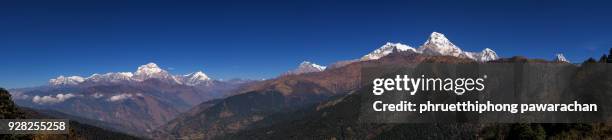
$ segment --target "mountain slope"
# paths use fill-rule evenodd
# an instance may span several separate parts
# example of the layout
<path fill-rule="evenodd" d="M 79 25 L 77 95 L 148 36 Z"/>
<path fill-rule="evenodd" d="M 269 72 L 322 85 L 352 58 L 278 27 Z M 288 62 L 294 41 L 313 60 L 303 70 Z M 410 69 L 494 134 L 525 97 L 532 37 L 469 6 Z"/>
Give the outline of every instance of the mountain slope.
<path fill-rule="evenodd" d="M 275 121 L 264 121 L 271 124 L 258 124 L 275 114 L 293 111 L 316 104 L 329 99 L 331 97 L 344 95 L 348 91 L 353 90 L 359 87 L 360 78 L 362 65 L 382 65 L 406 63 L 445 61 L 451 60 L 468 63 L 474 61 L 467 59 L 459 59 L 447 56 L 432 56 L 431 60 L 419 54 L 415 54 L 407 52 L 394 53 L 375 61 L 365 61 L 357 62 L 341 67 L 320 72 L 295 75 L 282 76 L 276 79 L 269 80 L 256 83 L 246 88 L 242 94 L 229 97 L 216 104 L 211 107 L 201 110 L 193 110 L 194 112 L 188 112 L 189 116 L 181 116 L 180 119 L 174 120 L 156 130 L 154 135 L 163 138 L 180 138 L 211 139 L 242 131 L 272 124 Z"/>
<path fill-rule="evenodd" d="M 161 138 L 185 138 L 208 139 L 215 137 L 237 132 L 249 127 L 252 124 L 266 118 L 271 114 L 293 110 L 309 105 L 315 104 L 328 98 L 354 88 L 358 85 L 360 72 L 358 64 L 352 64 L 344 67 L 335 69 L 296 75 L 285 75 L 274 79 L 253 83 L 241 90 L 240 94 L 229 97 L 212 106 L 202 109 L 192 110 L 156 130 L 154 135 Z"/>
<path fill-rule="evenodd" d="M 297 81 L 294 83 L 286 83 L 291 85 L 291 91 L 287 92 L 275 90 L 253 91 L 229 97 L 213 105 L 202 110 L 194 110 L 186 113 L 187 115 L 181 116 L 162 127 L 156 131 L 156 137 L 173 139 L 177 138 L 206 139 L 229 133 L 237 132 L 255 122 L 259 121 L 271 114 L 300 107 L 306 104 L 312 104 L 327 98 L 331 92 L 315 84 L 301 81 Z"/>
<path fill-rule="evenodd" d="M 299 139 L 303 138 L 326 139 L 451 139 L 455 138 L 472 139 L 598 139 L 609 139 L 612 135 L 612 124 L 608 123 L 562 124 L 547 123 L 541 124 L 523 124 L 517 123 L 513 124 L 501 123 L 382 123 L 367 123 L 359 118 L 363 101 L 372 92 L 368 85 L 348 93 L 313 106 L 304 108 L 296 111 L 276 114 L 277 117 L 267 119 L 276 122 L 257 128 L 250 129 L 216 138 L 221 139 Z M 574 92 L 583 93 L 581 99 L 587 99 L 602 100 L 609 99 L 606 89 L 611 88 L 606 79 L 606 65 L 595 66 L 583 65 L 583 67 L 593 66 L 593 68 L 583 68 L 575 76 L 571 88 Z M 402 57 L 421 59 L 425 62 L 446 63 L 474 63 L 474 61 L 456 61 L 462 59 L 454 57 L 430 56 L 406 56 L 390 55 L 378 61 L 397 62 Z M 532 60 L 516 57 L 514 58 L 490 63 L 543 63 L 538 60 Z M 266 118 L 259 122 L 267 122 Z M 549 61 L 545 63 L 555 64 Z M 396 63 L 400 65 L 405 63 Z"/>
<path fill-rule="evenodd" d="M 139 138 L 108 130 L 81 123 L 71 120 L 69 130 L 70 128 L 69 134 L 30 134 L 10 135 L 6 134 L 0 135 L 0 139 L 76 139 L 113 139 L 122 140 L 139 139 Z M 57 117 L 51 117 L 40 113 L 34 110 L 23 108 L 18 108 L 11 100 L 11 96 L 7 91 L 0 87 L 0 119 L 48 119 L 59 118 Z M 66 117 L 61 119 L 67 119 Z"/>
<path fill-rule="evenodd" d="M 307 138 L 330 139 L 370 139 L 375 138 L 384 132 L 399 126 L 398 124 L 377 124 L 359 123 L 358 119 L 361 107 L 361 93 L 371 93 L 367 88 L 357 88 L 315 105 L 302 108 L 293 112 L 275 114 L 275 117 L 270 117 L 252 125 L 259 126 L 236 133 L 234 133 L 216 138 L 223 139 L 284 139 Z M 406 52 L 402 53 L 395 53 L 374 61 L 357 62 L 357 64 L 370 66 L 397 65 L 421 63 L 475 63 L 475 61 L 464 58 L 458 58 L 450 56 L 432 56 Z M 459 137 L 465 137 L 469 138 L 477 129 L 476 125 L 464 124 L 439 125 L 437 124 L 423 124 L 421 125 L 415 125 L 413 131 L 408 133 L 413 137 L 406 138 L 419 139 L 423 139 L 425 135 L 432 139 L 440 138 Z M 432 135 L 431 132 L 438 132 L 442 134 L 436 136 Z"/>

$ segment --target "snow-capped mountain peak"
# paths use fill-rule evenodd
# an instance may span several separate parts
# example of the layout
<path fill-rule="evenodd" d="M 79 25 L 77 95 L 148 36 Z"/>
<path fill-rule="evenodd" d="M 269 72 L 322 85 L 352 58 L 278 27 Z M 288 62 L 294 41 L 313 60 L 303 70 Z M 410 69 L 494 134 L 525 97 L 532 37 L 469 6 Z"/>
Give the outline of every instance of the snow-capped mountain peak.
<path fill-rule="evenodd" d="M 163 79 L 167 78 L 171 78 L 171 77 L 168 73 L 168 72 L 160 68 L 157 64 L 153 63 L 149 63 L 138 67 L 138 68 L 136 72 L 134 74 L 133 78 L 137 80 L 144 80 L 152 78 Z"/>
<path fill-rule="evenodd" d="M 480 54 L 480 58 L 479 56 L 478 61 L 484 62 L 494 60 L 499 59 L 497 54 L 496 53 L 496 52 L 489 48 L 485 48 Z"/>
<path fill-rule="evenodd" d="M 483 53 L 487 52 L 491 53 L 490 52 L 496 53 L 491 49 L 489 48 L 484 48 L 486 49 L 483 49 L 482 53 L 483 51 Z"/>
<path fill-rule="evenodd" d="M 315 63 L 314 63 L 307 61 L 303 61 L 299 66 L 299 68 L 314 68 L 318 71 L 322 71 L 326 69 L 326 66 L 322 66 Z"/>
<path fill-rule="evenodd" d="M 78 76 L 71 76 L 67 77 L 63 76 L 60 76 L 54 79 L 50 79 L 49 81 L 49 84 L 54 86 L 65 85 L 76 85 L 81 83 L 85 81 L 85 78 Z"/>
<path fill-rule="evenodd" d="M 327 68 L 326 66 L 322 66 L 308 61 L 304 61 L 294 70 L 290 70 L 292 71 L 287 72 L 287 74 L 298 74 L 314 72 L 318 72 L 323 71 Z"/>
<path fill-rule="evenodd" d="M 425 54 L 430 55 L 443 55 L 459 57 L 463 53 L 461 49 L 453 44 L 444 34 L 436 32 L 433 32 L 428 39 L 418 50 Z"/>
<path fill-rule="evenodd" d="M 197 71 L 197 72 L 185 75 L 183 76 L 188 77 L 192 77 L 196 79 L 203 80 L 208 80 L 210 79 L 206 74 L 201 71 Z"/>
<path fill-rule="evenodd" d="M 446 38 L 444 34 L 437 32 L 432 32 L 429 38 L 424 44 L 434 44 L 440 46 L 456 46 L 447 38 Z"/>
<path fill-rule="evenodd" d="M 206 74 L 201 71 L 197 71 L 197 72 L 189 74 L 183 76 L 183 83 L 191 86 L 200 84 L 204 82 L 210 81 L 211 80 Z"/>
<path fill-rule="evenodd" d="M 385 56 L 394 52 L 399 52 L 410 51 L 415 53 L 419 52 L 417 50 L 407 45 L 399 43 L 395 43 L 387 42 L 386 44 L 379 48 L 366 55 L 361 58 L 362 61 L 371 60 L 375 60 Z"/>
<path fill-rule="evenodd" d="M 163 69 L 159 68 L 157 64 L 153 63 L 149 63 L 144 65 L 143 65 L 139 67 L 138 68 L 135 74 L 138 75 L 147 75 L 159 73 L 164 71 Z"/>
<path fill-rule="evenodd" d="M 557 55 L 556 53 L 556 56 L 554 60 L 554 61 L 559 62 L 565 62 L 570 63 L 570 61 L 566 59 L 562 53 L 558 53 Z"/>

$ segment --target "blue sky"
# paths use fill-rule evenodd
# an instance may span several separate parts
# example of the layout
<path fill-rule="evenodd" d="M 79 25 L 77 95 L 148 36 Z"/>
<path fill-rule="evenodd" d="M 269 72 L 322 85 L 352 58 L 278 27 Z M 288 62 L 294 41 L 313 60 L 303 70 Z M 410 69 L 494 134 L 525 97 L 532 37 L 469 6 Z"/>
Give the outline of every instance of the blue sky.
<path fill-rule="evenodd" d="M 199 69 L 216 79 L 243 78 L 257 79 L 273 77 L 294 67 L 304 60 L 326 65 L 336 61 L 358 58 L 388 42 L 402 42 L 418 48 L 432 31 L 441 32 L 462 49 L 469 51 L 479 51 L 486 47 L 491 48 L 503 57 L 519 55 L 535 58 L 551 59 L 555 53 L 562 52 L 571 61 L 582 61 L 591 56 L 598 57 L 612 47 L 612 3 L 604 1 L 492 1 L 488 0 L 474 1 L 374 1 L 307 1 L 87 1 L 5 1 L 0 4 L 0 45 L 2 56 L 0 60 L 0 87 L 12 88 L 45 85 L 48 79 L 61 75 L 73 75 L 88 76 L 94 73 L 125 71 L 135 71 L 138 66 L 152 61 L 174 74 L 185 74 Z"/>

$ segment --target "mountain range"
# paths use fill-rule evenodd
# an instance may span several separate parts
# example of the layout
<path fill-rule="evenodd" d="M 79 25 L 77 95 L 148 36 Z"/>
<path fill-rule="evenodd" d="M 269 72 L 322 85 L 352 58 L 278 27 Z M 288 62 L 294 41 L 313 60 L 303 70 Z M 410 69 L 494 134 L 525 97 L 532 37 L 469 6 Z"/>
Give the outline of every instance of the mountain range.
<path fill-rule="evenodd" d="M 426 42 L 416 49 L 407 45 L 399 43 L 387 43 L 380 48 L 362 57 L 360 60 L 364 61 L 371 60 L 375 60 L 394 52 L 404 52 L 420 54 L 431 55 L 435 55 L 452 56 L 462 58 L 466 58 L 471 59 L 477 61 L 484 62 L 499 59 L 498 55 L 492 49 L 486 48 L 480 52 L 469 52 L 463 51 L 458 47 L 453 44 L 450 40 L 446 38 L 444 34 L 436 32 L 433 32 L 427 40 Z"/>
<path fill-rule="evenodd" d="M 331 97 L 325 101 L 293 111 L 280 112 L 249 125 L 239 132 L 226 134 L 212 139 L 281 139 L 304 138 L 329 139 L 451 139 L 455 138 L 470 139 L 593 139 L 609 139 L 612 128 L 612 124 L 608 123 L 556 123 L 545 123 L 541 124 L 535 123 L 414 123 L 373 123 L 362 120 L 363 100 L 371 99 L 371 87 L 363 86 L 339 95 Z M 475 61 L 465 58 L 459 58 L 452 56 L 434 56 L 406 53 L 394 53 L 382 58 L 372 61 L 358 62 L 352 65 L 382 66 L 427 63 L 442 63 L 446 64 L 469 63 L 476 63 Z M 607 89 L 612 85 L 605 85 L 605 73 L 610 73 L 603 69 L 597 69 L 581 68 L 579 74 L 572 78 L 573 83 L 582 87 L 591 84 L 590 88 L 581 88 L 571 89 L 575 92 L 584 93 L 585 97 L 580 99 L 591 98 L 585 96 L 595 96 L 605 99 L 609 94 L 599 88 Z M 559 64 L 559 61 L 550 61 L 532 60 L 519 56 L 495 60 L 489 63 L 540 63 Z M 554 99 L 547 95 L 546 99 L 536 99 L 546 102 Z M 579 67 L 576 65 L 560 64 L 562 66 Z M 569 100 L 576 97 L 555 97 L 559 98 L 569 98 L 564 100 Z M 550 92 L 549 95 L 558 95 L 558 92 Z M 606 65 L 591 65 L 602 68 Z M 436 74 L 445 73 L 439 71 L 432 73 Z M 556 87 L 563 89 L 568 87 Z M 431 98 L 423 98 L 427 101 Z M 405 117 L 415 117 L 413 116 L 401 116 Z M 441 117 L 439 116 L 427 116 L 431 117 Z"/>
<path fill-rule="evenodd" d="M 206 74 L 201 71 L 199 71 L 185 75 L 172 75 L 168 73 L 168 71 L 161 69 L 157 64 L 153 63 L 149 63 L 139 67 L 135 73 L 129 72 L 112 72 L 104 74 L 94 74 L 90 76 L 85 78 L 80 76 L 60 76 L 54 79 L 49 79 L 49 85 L 54 86 L 64 86 L 84 84 L 93 84 L 114 83 L 137 82 L 142 82 L 148 79 L 157 79 L 174 84 L 193 86 L 201 84 L 209 84 L 213 81 Z"/>
<path fill-rule="evenodd" d="M 416 49 L 400 43 L 387 43 L 359 59 L 340 61 L 324 68 L 320 65 L 305 61 L 295 69 L 282 76 L 272 79 L 253 83 L 247 86 L 235 96 L 201 104 L 195 109 L 190 110 L 153 132 L 154 137 L 164 139 L 274 139 L 300 138 L 309 137 L 320 134 L 326 138 L 337 138 L 338 132 L 335 128 L 352 128 L 340 127 L 337 123 L 352 124 L 357 121 L 351 119 L 359 111 L 351 108 L 359 98 L 352 95 L 360 86 L 361 67 L 366 66 L 389 65 L 400 65 L 410 63 L 485 63 L 491 61 L 500 62 L 504 61 L 493 50 L 486 48 L 480 52 L 467 52 L 463 51 L 448 40 L 442 33 L 433 32 L 430 37 L 421 47 Z M 472 125 L 461 125 L 457 126 L 444 126 L 445 128 L 437 128 L 430 126 L 416 128 L 426 128 L 436 131 L 444 131 L 454 133 L 461 130 L 465 131 L 454 136 L 473 134 L 479 127 Z M 370 135 L 380 134 L 371 128 L 386 130 L 382 127 L 360 128 L 355 126 L 354 134 L 361 134 L 350 138 L 375 138 Z M 319 122 L 321 117 L 327 118 L 323 122 Z M 421 137 L 427 134 L 421 134 L 414 137 Z M 460 130 L 449 127 L 460 127 Z M 449 138 L 451 135 L 442 135 Z M 329 127 L 324 126 L 331 123 Z M 335 117 L 346 118 L 341 119 Z"/>
<path fill-rule="evenodd" d="M 426 62 L 433 58 L 437 59 L 470 62 L 475 60 L 468 57 L 450 56 L 446 53 L 427 54 L 411 51 L 415 50 L 405 45 L 388 43 L 359 60 L 343 61 L 344 65 L 335 64 L 331 69 L 307 61 L 303 62 L 295 69 L 282 76 L 269 80 L 257 82 L 244 87 L 238 94 L 215 102 L 204 103 L 196 109 L 192 109 L 153 132 L 154 137 L 164 139 L 207 139 L 222 138 L 227 135 L 259 127 L 271 125 L 278 121 L 273 114 L 286 113 L 323 102 L 337 96 L 342 96 L 359 87 L 362 65 L 371 65 Z M 453 49 L 461 51 L 446 39 L 435 38 L 425 44 L 422 50 L 426 51 L 431 50 L 426 48 L 435 48 L 441 50 L 448 50 Z M 440 37 L 438 33 L 433 33 L 434 37 Z M 493 51 L 493 57 L 497 58 Z M 468 54 L 463 52 L 459 54 Z"/>
<path fill-rule="evenodd" d="M 298 67 L 272 79 L 260 81 L 244 80 L 214 80 L 201 71 L 183 75 L 173 75 L 152 62 L 141 66 L 134 72 L 111 72 L 104 74 L 93 74 L 87 77 L 75 76 L 61 76 L 49 80 L 49 85 L 34 88 L 12 89 L 13 100 L 19 105 L 39 109 L 51 110 L 105 123 L 97 126 L 121 131 L 134 135 L 162 139 L 203 139 L 226 138 L 230 136 L 240 136 L 249 132 L 273 126 L 280 122 L 300 118 L 281 115 L 293 112 L 313 112 L 305 110 L 321 104 L 336 104 L 334 100 L 349 95 L 360 87 L 361 66 L 369 65 L 440 62 L 445 63 L 482 63 L 504 61 L 493 49 L 486 48 L 479 52 L 464 51 L 451 42 L 444 34 L 433 32 L 421 46 L 416 48 L 400 43 L 387 43 L 360 58 L 335 62 L 328 67 L 304 60 Z M 559 62 L 569 62 L 561 53 L 552 60 Z"/>
<path fill-rule="evenodd" d="M 156 63 L 148 63 L 137 68 L 136 72 L 111 72 L 104 74 L 94 74 L 85 78 L 78 76 L 62 76 L 49 80 L 49 86 L 21 89 L 13 89 L 11 92 L 16 103 L 22 106 L 38 109 L 52 110 L 81 117 L 108 123 L 99 127 L 105 127 L 138 136 L 146 136 L 149 132 L 171 120 L 181 113 L 203 102 L 229 96 L 242 86 L 253 81 L 247 80 L 229 80 L 225 81 L 212 79 L 200 71 L 184 75 L 173 75 L 161 68 Z"/>

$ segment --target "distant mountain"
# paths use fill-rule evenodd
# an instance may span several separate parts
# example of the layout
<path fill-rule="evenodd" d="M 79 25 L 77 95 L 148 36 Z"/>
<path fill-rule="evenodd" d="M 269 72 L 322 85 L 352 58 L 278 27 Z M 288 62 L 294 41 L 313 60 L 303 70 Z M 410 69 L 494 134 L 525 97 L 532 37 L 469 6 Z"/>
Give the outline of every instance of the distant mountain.
<path fill-rule="evenodd" d="M 68 77 L 60 76 L 54 79 L 50 79 L 49 82 L 50 85 L 76 85 L 85 81 L 85 78 L 78 76 L 70 76 Z"/>
<path fill-rule="evenodd" d="M 162 69 L 156 63 L 150 63 L 138 67 L 137 72 L 112 72 L 104 74 L 94 74 L 81 80 L 77 76 L 65 77 L 61 76 L 51 80 L 49 86 L 12 90 L 15 102 L 20 105 L 37 109 L 47 109 L 84 118 L 105 122 L 110 125 L 112 129 L 118 129 L 134 135 L 145 136 L 152 130 L 173 119 L 179 114 L 203 102 L 228 96 L 233 94 L 243 86 L 253 82 L 248 80 L 213 80 L 201 71 L 185 75 L 173 75 Z"/>
<path fill-rule="evenodd" d="M 488 48 L 483 49 L 481 52 L 467 52 L 463 51 L 444 36 L 446 35 L 437 32 L 433 32 L 426 41 L 426 42 L 417 49 L 411 47 L 407 45 L 399 43 L 387 43 L 381 47 L 362 57 L 360 60 L 363 61 L 380 59 L 380 58 L 395 52 L 400 52 L 422 54 L 436 56 L 451 56 L 471 59 L 477 61 L 484 62 L 499 59 L 495 51 Z"/>
<path fill-rule="evenodd" d="M 360 60 L 364 61 L 371 60 L 375 60 L 390 54 L 390 53 L 397 52 L 405 52 L 405 51 L 413 53 L 419 53 L 417 50 L 407 45 L 406 45 L 399 43 L 392 43 L 388 42 L 388 43 L 368 54 L 362 57 Z"/>
<path fill-rule="evenodd" d="M 60 76 L 57 78 L 49 80 L 49 85 L 54 86 L 67 86 L 85 84 L 98 84 L 119 83 L 138 82 L 142 82 L 149 79 L 157 79 L 161 81 L 167 82 L 170 84 L 186 85 L 191 86 L 196 86 L 200 84 L 209 84 L 213 80 L 201 71 L 199 71 L 185 75 L 172 75 L 167 71 L 160 68 L 157 64 L 153 63 L 149 63 L 139 67 L 135 73 L 127 72 L 112 72 L 104 74 L 94 74 L 86 78 L 78 76 L 68 76 L 70 77 Z"/>
<path fill-rule="evenodd" d="M 201 84 L 210 84 L 211 79 L 205 74 L 201 71 L 197 71 L 197 72 L 189 74 L 183 76 L 182 80 L 181 80 L 183 84 L 191 86 L 195 86 Z"/>
<path fill-rule="evenodd" d="M 480 61 L 486 62 L 487 61 L 491 61 L 499 59 L 499 58 L 496 53 L 492 50 L 488 48 L 485 48 L 481 53 L 476 55 L 471 55 L 474 56 Z"/>
<path fill-rule="evenodd" d="M 156 79 L 174 80 L 175 76 L 170 75 L 167 71 L 160 68 L 159 68 L 157 64 L 153 63 L 149 63 L 139 67 L 133 76 L 134 80 L 141 81 L 143 81 L 147 79 L 158 78 Z M 176 82 L 179 83 L 181 82 L 177 80 Z"/>
<path fill-rule="evenodd" d="M 326 66 L 322 66 L 308 61 L 303 61 L 297 68 L 286 73 L 285 74 L 285 75 L 298 74 L 308 73 L 315 72 L 320 72 L 325 70 L 326 68 Z"/>
<path fill-rule="evenodd" d="M 564 55 L 560 53 L 556 54 L 554 59 L 553 60 L 553 61 L 558 62 L 563 62 L 570 63 L 570 61 L 566 59 Z"/>
<path fill-rule="evenodd" d="M 460 48 L 456 46 L 448 39 L 443 34 L 436 32 L 432 32 L 429 38 L 418 50 L 424 54 L 429 55 L 442 55 L 458 57 L 463 57 L 464 53 Z"/>

